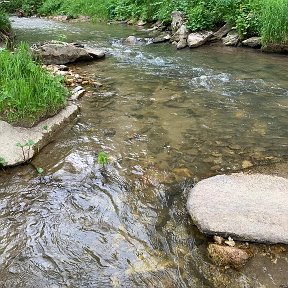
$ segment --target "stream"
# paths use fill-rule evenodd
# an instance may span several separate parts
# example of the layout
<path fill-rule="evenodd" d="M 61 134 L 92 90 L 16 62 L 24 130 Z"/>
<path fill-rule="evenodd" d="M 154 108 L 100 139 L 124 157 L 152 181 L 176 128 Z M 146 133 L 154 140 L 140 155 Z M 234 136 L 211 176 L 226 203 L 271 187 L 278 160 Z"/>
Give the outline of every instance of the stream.
<path fill-rule="evenodd" d="M 288 287 L 288 247 L 283 245 L 270 246 L 249 244 L 257 253 L 241 271 L 216 267 L 207 256 L 207 239 L 191 222 L 185 207 L 188 191 L 201 179 L 218 174 L 240 171 L 248 162 L 256 166 L 277 163 L 287 159 L 288 56 L 265 54 L 252 49 L 221 47 L 216 45 L 178 51 L 169 43 L 128 45 L 121 41 L 130 35 L 149 37 L 148 33 L 127 25 L 96 23 L 60 23 L 38 18 L 11 18 L 18 41 L 38 42 L 50 40 L 63 40 L 69 42 L 81 42 L 106 51 L 108 56 L 103 61 L 70 65 L 71 69 L 104 84 L 100 89 L 91 87 L 80 101 L 81 111 L 78 117 L 33 159 L 33 164 L 45 170 L 45 176 L 39 177 L 30 165 L 23 165 L 0 172 L 0 287 L 193 287 L 198 288 L 221 287 Z M 97 155 L 101 150 L 109 154 L 109 163 L 104 174 L 97 161 Z"/>

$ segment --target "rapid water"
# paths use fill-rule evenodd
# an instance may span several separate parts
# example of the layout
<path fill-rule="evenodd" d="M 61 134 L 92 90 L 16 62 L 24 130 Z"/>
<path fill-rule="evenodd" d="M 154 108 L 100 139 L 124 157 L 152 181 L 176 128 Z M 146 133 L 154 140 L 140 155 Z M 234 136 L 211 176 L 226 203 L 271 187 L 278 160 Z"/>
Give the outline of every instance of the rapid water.
<path fill-rule="evenodd" d="M 91 88 L 81 101 L 81 112 L 77 118 L 34 158 L 33 163 L 45 169 L 45 177 L 39 178 L 30 166 L 26 165 L 0 172 L 0 287 L 231 287 L 277 287 L 288 284 L 288 255 L 284 246 L 251 246 L 257 254 L 242 271 L 218 268 L 211 263 L 206 254 L 207 240 L 191 223 L 185 208 L 186 197 L 189 190 L 198 180 L 215 174 L 239 171 L 245 161 L 258 165 L 274 163 L 287 159 L 288 56 L 270 55 L 247 49 L 226 48 L 215 46 L 179 51 L 169 44 L 127 46 L 120 40 L 130 35 L 148 37 L 146 33 L 124 25 L 83 23 L 65 24 L 39 19 L 12 18 L 18 41 L 34 42 L 49 40 L 79 41 L 108 51 L 104 61 L 71 65 L 71 69 L 103 83 L 101 90 Z M 97 163 L 97 154 L 105 150 L 111 157 L 105 174 Z"/>

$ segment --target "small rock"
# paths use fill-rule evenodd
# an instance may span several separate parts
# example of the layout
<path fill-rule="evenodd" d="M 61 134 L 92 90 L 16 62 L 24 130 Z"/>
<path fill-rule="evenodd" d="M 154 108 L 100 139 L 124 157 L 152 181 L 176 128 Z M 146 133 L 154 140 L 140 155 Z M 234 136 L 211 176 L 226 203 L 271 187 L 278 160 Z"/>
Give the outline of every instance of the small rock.
<path fill-rule="evenodd" d="M 232 247 L 236 246 L 235 245 L 235 241 L 230 237 L 228 237 L 228 241 L 227 239 L 224 243 L 229 246 Z"/>
<path fill-rule="evenodd" d="M 64 76 L 68 74 L 68 72 L 66 71 L 59 71 L 61 70 L 57 71 L 56 72 L 55 74 L 60 76 Z"/>
<path fill-rule="evenodd" d="M 223 246 L 216 244 L 209 244 L 208 249 L 208 254 L 214 264 L 218 266 L 229 266 L 233 268 L 238 269 L 244 266 L 247 262 L 249 258 L 249 255 L 243 250 L 235 247 Z"/>
<path fill-rule="evenodd" d="M 206 43 L 212 36 L 213 35 L 211 31 L 205 31 L 207 32 L 203 32 L 193 33 L 189 34 L 187 41 L 190 48 L 195 48 L 200 46 Z"/>
<path fill-rule="evenodd" d="M 91 84 L 96 88 L 98 88 L 103 86 L 103 84 L 99 82 L 95 81 Z"/>
<path fill-rule="evenodd" d="M 61 71 L 68 71 L 69 69 L 69 67 L 65 65 L 59 65 L 59 68 L 57 68 Z"/>
<path fill-rule="evenodd" d="M 75 87 L 72 91 L 72 97 L 71 95 L 70 100 L 77 100 L 85 93 L 85 89 L 81 86 L 79 86 Z"/>
<path fill-rule="evenodd" d="M 242 163 L 242 169 L 246 169 L 251 167 L 254 165 L 248 160 L 244 160 Z"/>
<path fill-rule="evenodd" d="M 137 44 L 138 40 L 137 37 L 133 36 L 129 36 L 125 39 L 125 43 L 127 43 L 133 45 Z"/>
<path fill-rule="evenodd" d="M 215 235 L 214 234 L 213 239 L 215 242 L 215 243 L 220 245 L 224 243 L 224 238 L 220 236 Z"/>
<path fill-rule="evenodd" d="M 171 35 L 168 33 L 163 33 L 159 35 L 152 40 L 152 43 L 160 43 L 168 41 L 171 39 Z"/>
<path fill-rule="evenodd" d="M 187 47 L 187 39 L 180 39 L 180 40 L 177 44 L 177 46 L 176 44 L 177 49 L 182 49 L 186 47 Z"/>
<path fill-rule="evenodd" d="M 146 22 L 142 20 L 140 20 L 137 22 L 137 26 L 142 26 L 146 25 Z"/>
<path fill-rule="evenodd" d="M 240 38 L 237 32 L 238 31 L 233 30 L 229 32 L 226 37 L 222 38 L 222 41 L 225 46 L 237 46 L 240 40 Z"/>
<path fill-rule="evenodd" d="M 242 42 L 243 45 L 246 46 L 253 48 L 260 48 L 261 46 L 261 37 L 253 37 L 249 38 L 243 41 Z"/>

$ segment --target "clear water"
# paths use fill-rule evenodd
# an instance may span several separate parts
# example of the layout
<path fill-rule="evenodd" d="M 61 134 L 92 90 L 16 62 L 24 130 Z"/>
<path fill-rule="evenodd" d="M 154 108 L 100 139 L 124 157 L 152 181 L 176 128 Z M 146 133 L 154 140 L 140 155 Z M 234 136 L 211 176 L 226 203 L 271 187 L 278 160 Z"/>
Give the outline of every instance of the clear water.
<path fill-rule="evenodd" d="M 123 25 L 82 23 L 66 24 L 39 19 L 14 18 L 13 25 L 17 33 L 17 40 L 32 43 L 51 39 L 83 42 L 107 50 L 107 58 L 103 61 L 74 65 L 70 68 L 103 83 L 101 90 L 90 88 L 81 102 L 81 112 L 78 118 L 59 134 L 55 140 L 44 148 L 32 162 L 36 165 L 44 168 L 46 175 L 41 180 L 28 165 L 7 170 L 0 173 L 0 231 L 0 286 L 7 287 L 278 287 L 282 284 L 288 284 L 288 253 L 277 253 L 282 247 L 250 246 L 258 253 L 242 271 L 214 267 L 206 256 L 207 239 L 191 224 L 185 208 L 187 193 L 196 181 L 212 175 L 240 170 L 245 159 L 256 165 L 275 163 L 287 158 L 288 56 L 262 54 L 258 51 L 213 46 L 190 50 L 177 51 L 169 44 L 131 46 L 123 44 L 122 39 L 130 35 L 148 36 L 144 33 Z M 97 154 L 100 150 L 110 154 L 110 162 L 104 174 L 97 163 Z"/>

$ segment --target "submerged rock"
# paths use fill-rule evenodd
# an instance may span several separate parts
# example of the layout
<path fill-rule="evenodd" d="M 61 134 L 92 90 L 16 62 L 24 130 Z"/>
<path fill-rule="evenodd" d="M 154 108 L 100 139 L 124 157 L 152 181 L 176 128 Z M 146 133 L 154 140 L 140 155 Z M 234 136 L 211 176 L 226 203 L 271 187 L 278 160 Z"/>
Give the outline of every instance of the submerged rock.
<path fill-rule="evenodd" d="M 281 243 L 288 244 L 288 215 L 287 211 L 288 203 L 288 179 L 280 177 L 258 174 L 248 175 L 240 173 L 229 175 L 219 175 L 201 181 L 190 191 L 187 206 L 190 215 L 193 221 L 202 232 L 209 235 L 221 235 L 226 237 L 231 236 L 236 240 L 253 241 L 264 243 Z"/>
<path fill-rule="evenodd" d="M 168 41 L 172 38 L 171 37 L 170 33 L 166 32 L 162 32 L 164 33 L 161 33 L 157 36 L 154 38 L 153 37 L 152 43 L 160 43 Z"/>
<path fill-rule="evenodd" d="M 218 245 L 219 244 L 209 244 L 208 249 L 208 254 L 211 259 L 213 263 L 219 266 L 230 266 L 236 269 L 238 269 L 245 265 L 249 258 L 249 257 L 248 253 L 241 249 L 234 247 Z"/>
<path fill-rule="evenodd" d="M 133 45 L 137 44 L 139 41 L 137 37 L 135 36 L 128 36 L 124 41 L 125 43 Z"/>
<path fill-rule="evenodd" d="M 89 61 L 105 57 L 105 53 L 104 51 L 87 47 L 87 48 L 82 45 L 76 44 L 72 44 L 64 42 L 53 42 L 49 43 L 46 43 L 40 46 L 35 47 L 31 48 L 34 55 L 42 60 L 44 64 L 65 64 L 80 61 Z"/>
<path fill-rule="evenodd" d="M 212 36 L 213 35 L 211 31 L 207 31 L 205 32 L 201 32 L 193 33 L 189 34 L 187 41 L 190 48 L 195 48 L 200 46 L 206 43 Z"/>

